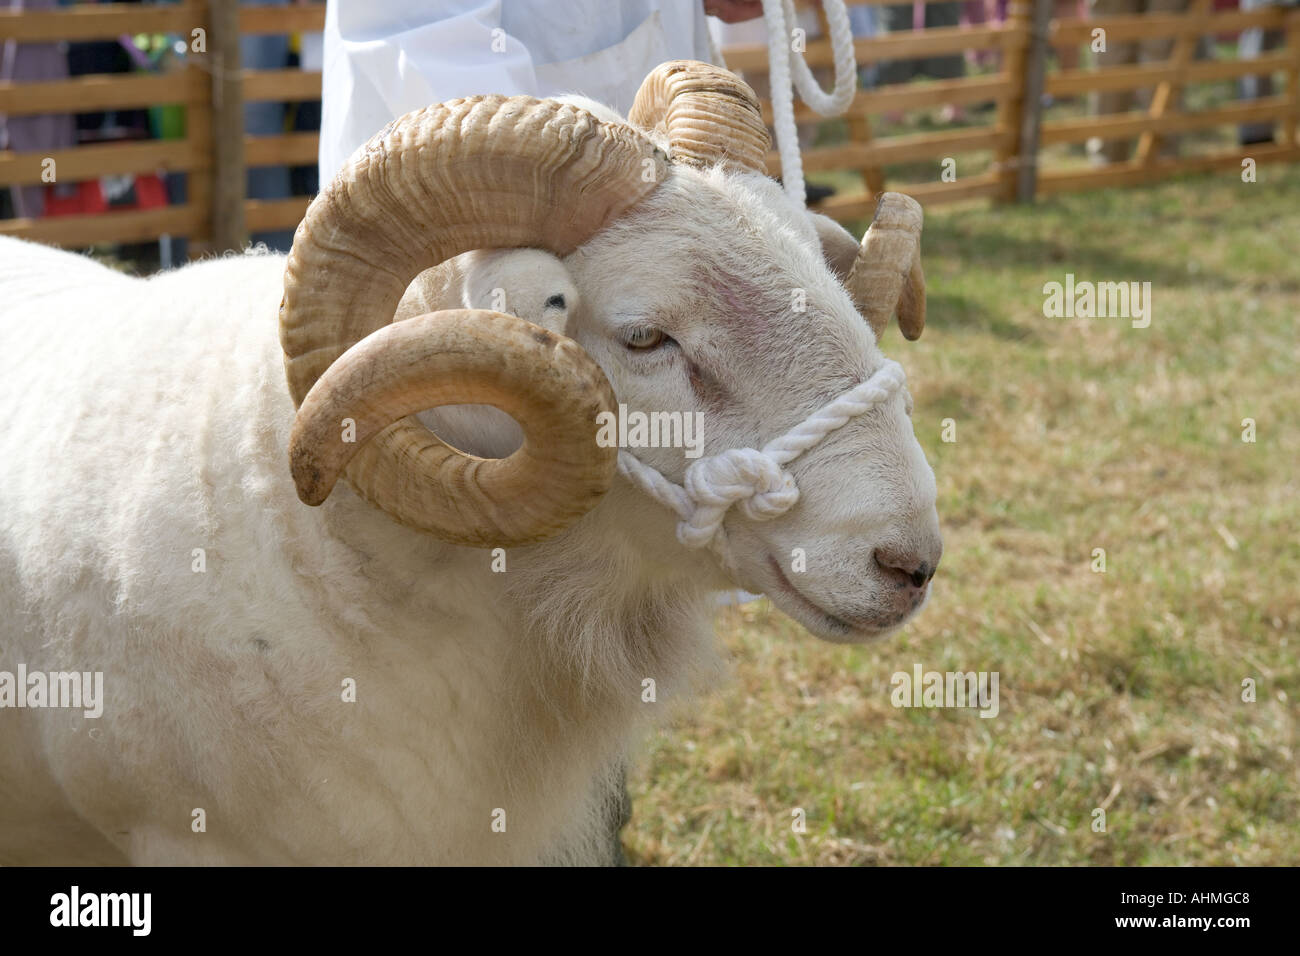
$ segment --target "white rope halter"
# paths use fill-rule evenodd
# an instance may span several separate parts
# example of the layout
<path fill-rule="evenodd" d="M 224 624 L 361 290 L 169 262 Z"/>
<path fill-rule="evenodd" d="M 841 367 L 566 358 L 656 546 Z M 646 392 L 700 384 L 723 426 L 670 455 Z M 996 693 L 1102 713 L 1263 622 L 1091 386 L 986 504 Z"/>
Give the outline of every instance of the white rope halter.
<path fill-rule="evenodd" d="M 685 471 L 684 486 L 676 484 L 626 450 L 618 452 L 618 471 L 638 487 L 678 515 L 677 538 L 688 548 L 712 547 L 731 571 L 723 521 L 732 505 L 739 505 L 746 518 L 755 521 L 769 520 L 790 511 L 801 495 L 794 479 L 784 466 L 854 418 L 887 401 L 906 384 L 902 366 L 887 360 L 867 381 L 857 385 L 760 450 L 750 448 L 734 449 L 694 461 Z M 844 0 L 824 0 L 834 63 L 834 86 L 829 94 L 821 89 L 802 55 L 796 54 L 789 26 L 795 22 L 794 0 L 762 0 L 768 34 L 769 74 L 774 124 L 785 192 L 803 206 L 807 200 L 793 106 L 793 88 L 797 87 L 805 104 L 823 116 L 843 115 L 853 100 L 857 85 L 857 66 L 849 18 Z"/>
<path fill-rule="evenodd" d="M 787 512 L 799 500 L 799 488 L 784 466 L 855 417 L 889 400 L 896 392 L 905 387 L 905 373 L 898 363 L 888 359 L 870 378 L 836 398 L 789 431 L 757 450 L 751 448 L 733 449 L 694 461 L 685 471 L 684 486 L 674 483 L 624 449 L 618 455 L 618 471 L 656 500 L 678 514 L 677 538 L 688 548 L 715 547 L 730 569 L 723 527 L 724 516 L 733 504 L 739 504 L 744 515 L 752 521 L 770 520 Z"/>
<path fill-rule="evenodd" d="M 793 0 L 763 0 L 764 16 L 768 31 L 770 95 L 773 109 L 773 124 L 781 166 L 782 179 L 786 192 L 802 206 L 806 200 L 805 185 L 793 104 L 793 86 L 797 87 L 805 104 L 822 116 L 837 116 L 846 112 L 854 97 L 857 85 L 857 65 L 849 17 L 844 0 L 823 0 L 834 62 L 834 85 L 829 94 L 821 89 L 802 55 L 794 51 L 790 28 L 795 22 Z"/>

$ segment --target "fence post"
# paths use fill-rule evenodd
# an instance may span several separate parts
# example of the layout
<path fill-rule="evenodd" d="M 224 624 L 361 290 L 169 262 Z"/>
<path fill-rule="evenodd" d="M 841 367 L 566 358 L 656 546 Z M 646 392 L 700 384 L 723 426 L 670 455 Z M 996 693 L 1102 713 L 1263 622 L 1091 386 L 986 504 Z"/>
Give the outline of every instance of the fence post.
<path fill-rule="evenodd" d="M 1022 203 L 1033 202 L 1036 193 L 1042 105 L 1050 26 L 1055 0 L 1034 0 L 1033 15 L 1023 89 L 1023 100 L 1016 169 L 1016 201 Z"/>
<path fill-rule="evenodd" d="M 213 167 L 212 212 L 213 251 L 240 250 L 247 244 L 244 210 L 247 177 L 244 159 L 244 129 L 239 19 L 239 4 L 230 0 L 209 3 L 210 40 L 212 51 L 212 117 L 211 132 Z"/>
<path fill-rule="evenodd" d="M 198 259 L 212 252 L 212 176 L 212 142 L 211 81 L 212 59 L 206 36 L 210 31 L 209 0 L 191 0 L 189 8 L 194 14 L 194 24 L 182 39 L 191 46 L 186 55 L 187 65 L 184 79 L 187 85 L 185 137 L 200 163 L 187 174 L 186 202 L 195 217 L 195 227 L 189 237 L 188 254 L 190 259 Z M 195 40 L 192 30 L 203 29 L 204 44 L 201 52 L 193 47 Z"/>
<path fill-rule="evenodd" d="M 1014 91 L 1001 108 L 997 127 L 999 142 L 995 152 L 995 165 L 999 186 L 996 197 L 999 202 L 1014 200 L 1017 194 L 1018 171 L 1021 159 L 1019 138 L 1025 104 L 1027 51 L 1030 39 L 1031 6 L 1032 0 L 1010 0 L 1005 28 L 1014 36 L 1004 49 L 1004 71 Z"/>
<path fill-rule="evenodd" d="M 1297 147 L 1297 121 L 1300 116 L 1300 9 L 1288 11 L 1284 22 L 1285 36 L 1285 48 L 1289 55 L 1289 67 L 1286 76 L 1288 102 L 1286 112 L 1281 125 L 1283 144 L 1288 150 Z"/>

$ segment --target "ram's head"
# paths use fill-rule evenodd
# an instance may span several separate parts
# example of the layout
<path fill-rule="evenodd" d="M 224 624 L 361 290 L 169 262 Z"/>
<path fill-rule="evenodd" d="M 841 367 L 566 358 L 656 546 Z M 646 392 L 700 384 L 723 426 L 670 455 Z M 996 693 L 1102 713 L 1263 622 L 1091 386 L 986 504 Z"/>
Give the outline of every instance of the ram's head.
<path fill-rule="evenodd" d="M 837 224 L 798 207 L 763 171 L 768 139 L 753 92 L 734 75 L 704 64 L 681 61 L 662 65 L 644 83 L 628 122 L 611 122 L 564 101 L 488 96 L 453 101 L 403 116 L 371 140 L 309 208 L 288 261 L 280 324 L 289 384 L 299 410 L 291 446 L 291 468 L 303 501 L 320 504 L 343 472 L 358 493 L 399 521 L 454 543 L 489 547 L 533 544 L 558 534 L 596 507 L 615 481 L 618 449 L 597 441 L 599 415 L 617 408 L 703 414 L 703 454 L 761 446 L 874 373 L 885 361 L 875 342 L 892 314 L 912 340 L 924 327 L 924 284 L 919 261 L 920 208 L 909 198 L 887 193 L 861 246 Z M 911 430 L 909 395 L 905 391 L 850 421 L 789 465 L 801 494 L 795 507 L 768 521 L 732 509 L 725 519 L 730 578 L 771 598 L 820 637 L 843 641 L 867 640 L 893 629 L 921 605 L 941 552 L 933 476 Z M 417 274 L 473 249 L 546 249 L 569 296 L 544 326 L 483 309 L 444 310 L 393 323 L 394 310 Z M 471 456 L 438 440 L 414 415 L 433 406 L 494 405 L 519 422 L 524 440 L 514 453 L 499 459 Z M 675 483 L 690 465 L 681 448 L 643 448 L 635 455 Z"/>

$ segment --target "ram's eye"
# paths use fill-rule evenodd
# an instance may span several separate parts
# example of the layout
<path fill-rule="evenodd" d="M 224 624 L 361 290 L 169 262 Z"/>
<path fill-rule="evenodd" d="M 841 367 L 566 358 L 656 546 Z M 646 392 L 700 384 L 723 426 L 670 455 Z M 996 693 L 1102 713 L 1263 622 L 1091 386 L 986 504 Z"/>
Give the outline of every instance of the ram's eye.
<path fill-rule="evenodd" d="M 560 294 L 556 294 L 549 297 L 544 304 L 544 309 L 562 309 L 566 308 L 566 300 L 564 296 Z"/>
<path fill-rule="evenodd" d="M 661 330 L 646 326 L 632 328 L 625 336 L 625 343 L 628 348 L 636 350 L 646 350 L 655 348 L 668 341 L 668 337 Z"/>

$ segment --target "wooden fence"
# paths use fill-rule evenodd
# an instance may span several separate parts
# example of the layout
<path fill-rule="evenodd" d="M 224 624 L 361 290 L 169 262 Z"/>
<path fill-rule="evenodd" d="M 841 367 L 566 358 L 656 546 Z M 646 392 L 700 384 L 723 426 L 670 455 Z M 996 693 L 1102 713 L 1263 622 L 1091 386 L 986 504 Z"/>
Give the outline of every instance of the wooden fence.
<path fill-rule="evenodd" d="M 190 237 L 191 255 L 243 246 L 247 233 L 296 227 L 312 197 L 265 201 L 245 198 L 246 167 L 262 165 L 308 165 L 316 162 L 318 134 L 300 133 L 254 137 L 243 134 L 243 103 L 260 101 L 299 102 L 320 99 L 321 73 L 296 70 L 247 70 L 240 68 L 238 36 L 318 31 L 324 27 L 324 4 L 282 7 L 242 7 L 232 0 L 185 0 L 170 6 L 91 4 L 37 12 L 0 12 L 0 43 L 102 40 L 141 34 L 174 34 L 189 46 L 184 69 L 161 74 L 90 75 L 49 82 L 0 83 L 0 113 L 15 116 L 180 105 L 187 111 L 184 139 L 89 145 L 43 153 L 0 152 L 0 186 L 42 183 L 45 159 L 52 159 L 60 183 L 110 175 L 186 172 L 187 202 L 161 208 L 0 221 L 0 233 L 71 247 L 84 247 L 95 243 L 144 241 L 163 235 Z"/>
<path fill-rule="evenodd" d="M 874 195 L 886 188 L 904 191 L 929 204 L 984 197 L 1005 201 L 1075 190 L 1141 183 L 1188 171 L 1239 167 L 1246 155 L 1258 162 L 1300 160 L 1296 132 L 1300 109 L 1300 10 L 1272 6 L 1250 12 L 1214 11 L 1209 0 L 1190 0 L 1187 13 L 1052 20 L 1053 0 L 1012 0 L 1005 23 L 967 28 L 939 28 L 860 38 L 855 43 L 859 64 L 996 50 L 998 71 L 927 83 L 900 84 L 859 90 L 848 114 L 846 140 L 805 150 L 804 169 L 813 179 L 826 171 L 848 170 L 861 180 L 861 190 L 834 195 L 817 208 L 843 220 L 861 219 L 874 209 Z M 162 74 L 84 76 L 51 82 L 0 83 L 0 113 L 16 116 L 179 104 L 186 109 L 186 131 L 183 139 L 91 145 L 43 153 L 0 152 L 0 186 L 41 184 L 46 160 L 53 158 L 59 182 L 122 174 L 185 172 L 189 183 L 186 203 L 161 208 L 0 221 L 0 232 L 71 247 L 152 239 L 162 235 L 190 237 L 192 254 L 243 246 L 248 233 L 296 227 L 311 197 L 265 201 L 245 198 L 245 170 L 252 166 L 313 164 L 317 155 L 317 133 L 245 136 L 242 103 L 260 101 L 302 102 L 319 99 L 321 74 L 296 70 L 244 70 L 240 66 L 238 35 L 320 31 L 325 6 L 242 7 L 231 0 L 184 0 L 171 6 L 86 5 L 41 12 L 0 12 L 0 41 L 39 42 L 108 39 L 137 34 L 174 34 L 190 45 L 185 68 Z M 1164 62 L 1047 71 L 1048 49 L 1087 46 L 1100 28 L 1109 44 L 1172 37 L 1171 55 Z M 1160 157 L 1160 138 L 1189 130 L 1262 121 L 1275 124 L 1275 142 L 1180 158 Z M 1190 84 L 1279 72 L 1286 76 L 1284 93 L 1196 112 L 1181 110 L 1179 92 Z M 991 102 L 990 123 L 934 132 L 873 136 L 873 118 L 943 105 L 964 106 Z M 1043 121 L 1042 94 L 1065 98 L 1095 91 L 1152 89 L 1149 107 L 1136 112 Z M 1201 36 L 1228 35 L 1253 26 L 1285 34 L 1285 46 L 1254 59 L 1193 59 Z M 1095 168 L 1044 161 L 1052 148 L 1093 138 L 1136 140 L 1133 159 Z M 768 69 L 765 46 L 724 48 L 727 66 L 753 79 Z M 975 175 L 940 176 L 941 160 L 983 152 L 992 156 Z M 933 161 L 933 175 L 920 182 L 893 182 L 886 167 Z M 833 62 L 828 40 L 808 40 L 805 57 L 816 68 Z M 883 5 L 887 0 L 849 0 L 851 5 Z M 817 121 L 801 104 L 796 120 Z M 774 152 L 768 166 L 780 169 Z"/>
<path fill-rule="evenodd" d="M 848 112 L 848 141 L 803 151 L 804 171 L 812 176 L 831 170 L 852 170 L 861 177 L 864 193 L 832 196 L 816 208 L 844 221 L 871 215 L 875 194 L 886 188 L 908 193 L 926 205 L 981 197 L 1027 201 L 1038 195 L 1146 182 L 1185 172 L 1240 166 L 1247 154 L 1258 162 L 1300 160 L 1295 124 L 1300 112 L 1300 10 L 1271 7 L 1249 12 L 1213 12 L 1209 0 L 1190 0 L 1188 12 L 1052 20 L 1053 0 L 1012 0 L 1004 24 L 970 28 L 944 28 L 856 39 L 855 44 L 859 64 L 986 50 L 998 53 L 998 72 L 928 83 L 894 84 L 859 90 Z M 1173 37 L 1172 56 L 1163 62 L 1092 69 L 1046 70 L 1048 49 L 1087 46 L 1101 28 L 1108 44 Z M 1214 126 L 1274 120 L 1280 133 L 1274 143 L 1179 159 L 1162 159 L 1156 147 L 1160 135 Z M 1180 111 L 1178 91 L 1189 84 L 1277 72 L 1287 74 L 1285 94 L 1193 113 Z M 993 103 L 990 123 L 937 132 L 872 137 L 872 119 L 880 115 L 945 105 L 964 106 Z M 1137 112 L 1043 121 L 1043 93 L 1059 98 L 1102 91 L 1154 89 L 1149 108 Z M 1286 32 L 1285 49 L 1252 59 L 1191 61 L 1201 36 L 1231 34 L 1252 26 Z M 1138 140 L 1133 159 L 1096 168 L 1041 168 L 1045 148 L 1094 138 Z M 978 175 L 941 179 L 941 160 L 980 151 L 992 152 L 992 162 Z M 767 72 L 766 46 L 725 49 L 727 66 L 749 77 Z M 884 166 L 932 159 L 933 175 L 925 182 L 887 182 Z M 808 41 L 805 58 L 814 69 L 833 63 L 829 40 Z M 814 121 L 817 116 L 801 103 L 796 109 L 796 121 Z M 849 0 L 850 6 L 880 6 L 889 0 Z M 780 170 L 775 152 L 769 156 L 769 169 Z"/>

